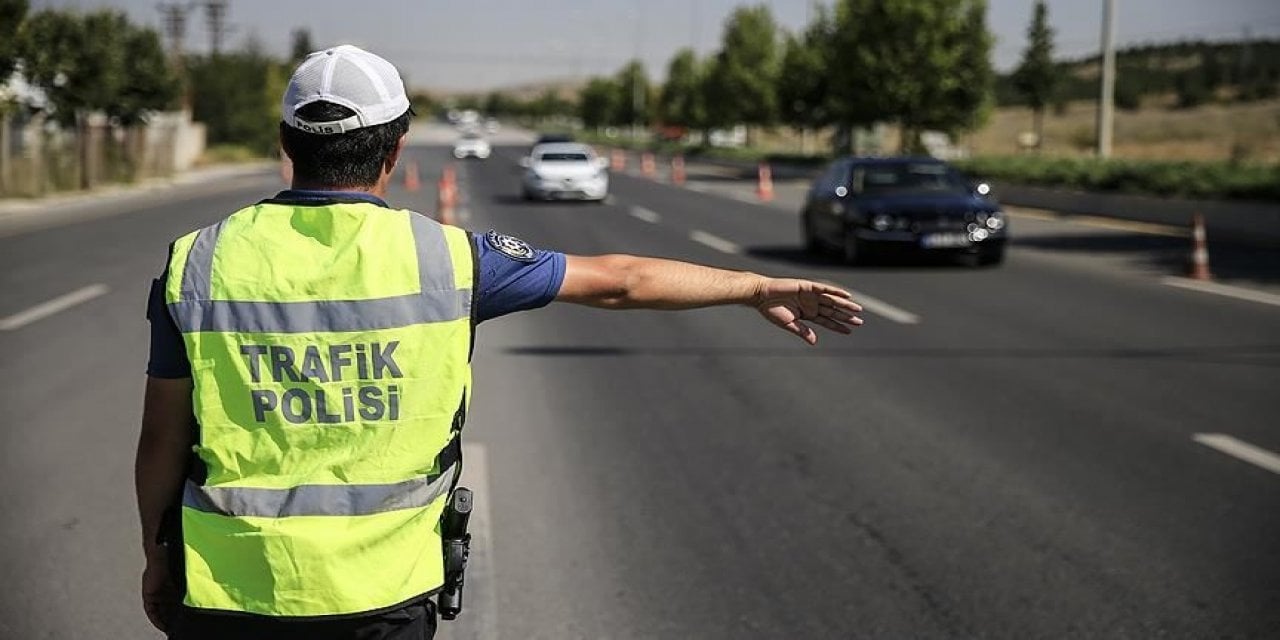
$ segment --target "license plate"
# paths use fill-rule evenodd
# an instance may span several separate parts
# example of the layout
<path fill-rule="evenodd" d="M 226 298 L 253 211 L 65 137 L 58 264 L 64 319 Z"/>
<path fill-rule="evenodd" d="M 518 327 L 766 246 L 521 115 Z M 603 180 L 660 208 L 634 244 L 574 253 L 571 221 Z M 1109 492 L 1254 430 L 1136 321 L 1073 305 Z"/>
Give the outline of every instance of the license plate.
<path fill-rule="evenodd" d="M 938 233 L 934 234 L 927 234 L 921 237 L 920 242 L 921 246 L 928 249 L 937 248 L 945 248 L 966 247 L 970 245 L 971 241 L 967 233 Z"/>

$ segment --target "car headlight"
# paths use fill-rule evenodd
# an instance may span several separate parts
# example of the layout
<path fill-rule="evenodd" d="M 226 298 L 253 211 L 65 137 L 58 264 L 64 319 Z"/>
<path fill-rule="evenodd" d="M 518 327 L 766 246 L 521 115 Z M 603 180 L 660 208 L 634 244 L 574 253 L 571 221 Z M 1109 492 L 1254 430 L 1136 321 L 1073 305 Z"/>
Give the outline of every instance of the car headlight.
<path fill-rule="evenodd" d="M 1002 229 L 1005 225 L 1005 221 L 1003 215 L 999 212 L 991 212 L 986 218 L 985 223 L 986 227 L 994 231 Z"/>
<path fill-rule="evenodd" d="M 873 228 L 878 231 L 885 231 L 892 227 L 894 220 L 892 216 L 885 214 L 877 214 L 872 219 L 871 223 Z"/>

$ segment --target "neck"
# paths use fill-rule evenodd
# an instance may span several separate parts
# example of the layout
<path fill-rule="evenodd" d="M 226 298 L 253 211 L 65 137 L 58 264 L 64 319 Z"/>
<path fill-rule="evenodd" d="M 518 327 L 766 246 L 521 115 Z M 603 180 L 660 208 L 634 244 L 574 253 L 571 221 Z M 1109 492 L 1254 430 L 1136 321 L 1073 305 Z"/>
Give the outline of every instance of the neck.
<path fill-rule="evenodd" d="M 377 184 L 369 186 L 354 186 L 338 187 L 330 185 L 296 180 L 291 183 L 290 188 L 296 190 L 325 191 L 333 191 L 363 193 L 369 194 L 384 199 L 386 198 L 387 186 L 384 181 L 380 180 Z"/>

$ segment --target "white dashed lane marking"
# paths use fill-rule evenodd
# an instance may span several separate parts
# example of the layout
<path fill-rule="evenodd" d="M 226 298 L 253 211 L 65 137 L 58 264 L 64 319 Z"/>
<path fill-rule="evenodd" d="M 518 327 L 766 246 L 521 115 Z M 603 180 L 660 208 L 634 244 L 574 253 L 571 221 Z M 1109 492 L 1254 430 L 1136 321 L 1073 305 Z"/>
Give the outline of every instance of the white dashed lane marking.
<path fill-rule="evenodd" d="M 708 233 L 698 230 L 692 230 L 689 235 L 690 239 L 701 244 L 722 252 L 732 254 L 739 254 L 743 251 L 740 246 L 730 241 Z"/>
<path fill-rule="evenodd" d="M 1210 433 L 1202 433 L 1193 435 L 1192 440 L 1225 454 L 1280 475 L 1280 455 L 1224 434 Z"/>
<path fill-rule="evenodd" d="M 661 216 L 655 212 L 646 208 L 638 206 L 632 206 L 629 212 L 631 216 L 643 221 L 656 224 L 661 220 Z"/>
<path fill-rule="evenodd" d="M 110 289 L 104 284 L 93 284 L 52 299 L 10 316 L 0 319 L 0 330 L 5 331 L 15 330 L 53 315 L 70 308 L 106 294 Z"/>
<path fill-rule="evenodd" d="M 824 283 L 847 290 L 853 295 L 854 301 L 861 305 L 865 311 L 872 313 L 901 324 L 919 324 L 922 320 L 921 316 L 905 310 L 873 297 L 854 290 L 839 283 L 828 281 Z"/>
<path fill-rule="evenodd" d="M 1276 306 L 1280 306 L 1280 295 L 1256 290 L 1213 282 L 1209 282 L 1171 276 L 1163 278 L 1164 284 L 1175 287 L 1239 299 Z"/>

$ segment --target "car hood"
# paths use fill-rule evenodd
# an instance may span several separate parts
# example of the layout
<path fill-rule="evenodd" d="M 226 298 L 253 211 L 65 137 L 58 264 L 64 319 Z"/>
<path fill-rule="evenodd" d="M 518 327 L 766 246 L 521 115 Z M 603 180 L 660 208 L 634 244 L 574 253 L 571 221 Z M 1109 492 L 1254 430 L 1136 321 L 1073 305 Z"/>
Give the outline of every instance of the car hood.
<path fill-rule="evenodd" d="M 919 215 L 923 216 L 944 215 L 950 213 L 972 213 L 997 211 L 999 207 L 994 203 L 980 196 L 964 194 L 937 194 L 903 193 L 859 198 L 855 203 L 858 208 L 874 214 L 882 213 L 897 215 Z"/>
<path fill-rule="evenodd" d="M 550 163 L 535 163 L 529 168 L 543 178 L 561 179 L 568 178 L 585 178 L 594 177 L 599 171 L 598 166 L 590 162 L 554 162 Z"/>

